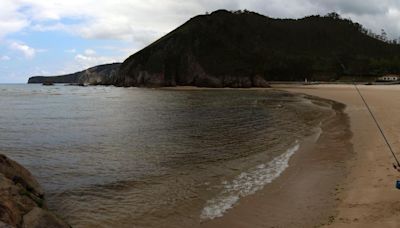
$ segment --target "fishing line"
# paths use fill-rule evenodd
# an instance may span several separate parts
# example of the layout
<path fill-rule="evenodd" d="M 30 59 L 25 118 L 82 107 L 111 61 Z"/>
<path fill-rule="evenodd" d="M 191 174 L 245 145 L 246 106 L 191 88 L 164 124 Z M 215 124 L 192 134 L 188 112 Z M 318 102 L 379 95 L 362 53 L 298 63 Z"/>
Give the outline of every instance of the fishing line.
<path fill-rule="evenodd" d="M 400 168 L 400 163 L 393 150 L 381 127 L 378 122 L 370 108 L 360 91 L 355 83 L 354 84 L 354 85 L 357 91 L 364 103 L 377 126 L 383 138 L 387 145 L 395 160 L 397 164 L 397 167 Z"/>

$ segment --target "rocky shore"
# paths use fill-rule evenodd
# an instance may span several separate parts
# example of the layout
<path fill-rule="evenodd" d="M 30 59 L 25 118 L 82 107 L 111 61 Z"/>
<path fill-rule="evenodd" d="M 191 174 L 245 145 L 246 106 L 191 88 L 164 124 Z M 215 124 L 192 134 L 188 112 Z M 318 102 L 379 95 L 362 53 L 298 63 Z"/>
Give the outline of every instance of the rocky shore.
<path fill-rule="evenodd" d="M 29 228 L 49 227 L 54 228 L 67 228 L 71 226 L 64 222 L 54 214 L 47 209 L 46 202 L 44 195 L 44 191 L 29 171 L 14 161 L 1 154 L 0 155 L 0 228 L 16 227 Z"/>

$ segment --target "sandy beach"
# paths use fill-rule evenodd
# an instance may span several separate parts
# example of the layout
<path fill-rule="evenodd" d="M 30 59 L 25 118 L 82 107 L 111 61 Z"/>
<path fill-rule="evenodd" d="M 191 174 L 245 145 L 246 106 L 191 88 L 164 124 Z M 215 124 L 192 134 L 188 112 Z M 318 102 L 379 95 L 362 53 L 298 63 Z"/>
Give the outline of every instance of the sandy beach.
<path fill-rule="evenodd" d="M 345 116 L 335 118 L 342 123 L 348 121 L 350 132 L 338 122 L 325 123 L 324 132 L 316 143 L 305 146 L 293 157 L 286 172 L 263 190 L 249 197 L 244 198 L 236 207 L 232 209 L 223 217 L 201 224 L 205 227 L 318 227 L 322 226 L 331 227 L 398 227 L 400 223 L 400 200 L 398 196 L 399 192 L 395 187 L 395 182 L 400 175 L 392 166 L 394 161 L 380 133 L 354 87 L 349 85 L 274 85 L 274 88 L 297 93 L 301 93 L 335 101 L 347 105 L 344 109 Z M 360 89 L 382 127 L 388 139 L 395 151 L 400 157 L 400 141 L 398 137 L 400 130 L 400 86 L 366 86 L 360 85 Z"/>
<path fill-rule="evenodd" d="M 352 142 L 355 153 L 355 158 L 349 162 L 350 172 L 345 181 L 344 187 L 339 196 L 338 214 L 335 217 L 332 227 L 399 227 L 400 221 L 400 208 L 399 191 L 395 187 L 395 182 L 400 175 L 396 170 L 392 168 L 393 159 L 378 130 L 372 119 L 353 86 L 349 85 L 318 85 L 316 86 L 300 86 L 288 88 L 281 88 L 290 91 L 304 93 L 341 102 L 347 106 L 345 111 L 350 117 L 351 130 L 353 134 Z M 400 119 L 398 118 L 400 113 L 400 86 L 358 86 L 380 124 L 388 139 L 395 151 L 400 157 L 400 142 L 398 136 L 400 132 Z"/>

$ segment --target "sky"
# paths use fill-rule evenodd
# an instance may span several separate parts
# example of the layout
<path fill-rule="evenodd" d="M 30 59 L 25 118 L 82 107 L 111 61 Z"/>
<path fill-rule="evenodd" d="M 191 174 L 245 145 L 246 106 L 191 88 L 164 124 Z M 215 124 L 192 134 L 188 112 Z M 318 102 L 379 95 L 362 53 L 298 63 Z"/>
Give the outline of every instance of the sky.
<path fill-rule="evenodd" d="M 381 29 L 385 29 L 389 37 L 393 39 L 400 37 L 400 0 L 394 0 L 222 0 L 75 0 L 0 0 L 0 83 L 26 83 L 28 78 L 35 75 L 56 75 L 75 72 L 103 63 L 121 62 L 132 54 L 148 45 L 196 15 L 221 9 L 235 10 L 244 9 L 257 12 L 275 18 L 300 18 L 305 16 L 318 14 L 323 15 L 334 11 L 363 25 L 376 33 L 380 33 Z"/>

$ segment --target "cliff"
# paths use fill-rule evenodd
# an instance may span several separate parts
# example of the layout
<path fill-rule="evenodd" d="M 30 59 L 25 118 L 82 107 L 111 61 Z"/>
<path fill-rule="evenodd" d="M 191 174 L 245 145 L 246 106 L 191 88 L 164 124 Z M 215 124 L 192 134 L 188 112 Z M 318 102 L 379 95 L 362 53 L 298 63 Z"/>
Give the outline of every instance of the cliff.
<path fill-rule="evenodd" d="M 29 78 L 28 83 L 42 83 L 46 82 L 57 83 L 66 83 L 89 84 L 103 84 L 108 85 L 113 84 L 119 69 L 121 63 L 111 63 L 113 64 L 108 64 L 96 66 L 76 73 L 58 76 L 47 76 L 49 77 L 41 76 L 37 76 Z"/>
<path fill-rule="evenodd" d="M 52 213 L 47 210 L 46 203 L 43 190 L 29 171 L 14 161 L 0 154 L 0 227 L 7 227 L 40 228 L 44 227 L 63 228 L 71 227 Z"/>
<path fill-rule="evenodd" d="M 123 86 L 166 86 L 185 85 L 215 87 L 236 87 L 265 86 L 267 81 L 303 81 L 306 77 L 310 80 L 332 81 L 337 80 L 342 76 L 349 75 L 359 77 L 383 74 L 389 72 L 400 72 L 400 46 L 374 38 L 362 26 L 347 19 L 341 19 L 339 15 L 333 13 L 326 16 L 312 16 L 300 19 L 274 19 L 255 13 L 246 11 L 232 12 L 220 10 L 207 15 L 201 15 L 193 18 L 178 28 L 147 47 L 128 58 L 121 66 L 116 84 Z"/>
<path fill-rule="evenodd" d="M 389 73 L 400 73 L 400 46 L 396 42 L 390 41 L 383 35 L 374 35 L 359 24 L 347 19 L 341 19 L 339 15 L 332 13 L 325 16 L 311 16 L 299 19 L 274 19 L 253 12 L 245 11 L 230 12 L 225 10 L 219 10 L 209 14 L 196 16 L 168 34 L 128 58 L 120 65 L 112 65 L 112 71 L 102 74 L 90 69 L 70 75 L 46 78 L 30 78 L 29 83 L 51 80 L 54 82 L 71 83 L 112 84 L 118 86 L 179 86 L 222 87 L 263 87 L 268 86 L 268 81 L 302 81 L 306 78 L 310 80 L 327 81 L 337 81 L 343 76 L 361 80 L 365 77 L 371 78 Z"/>

